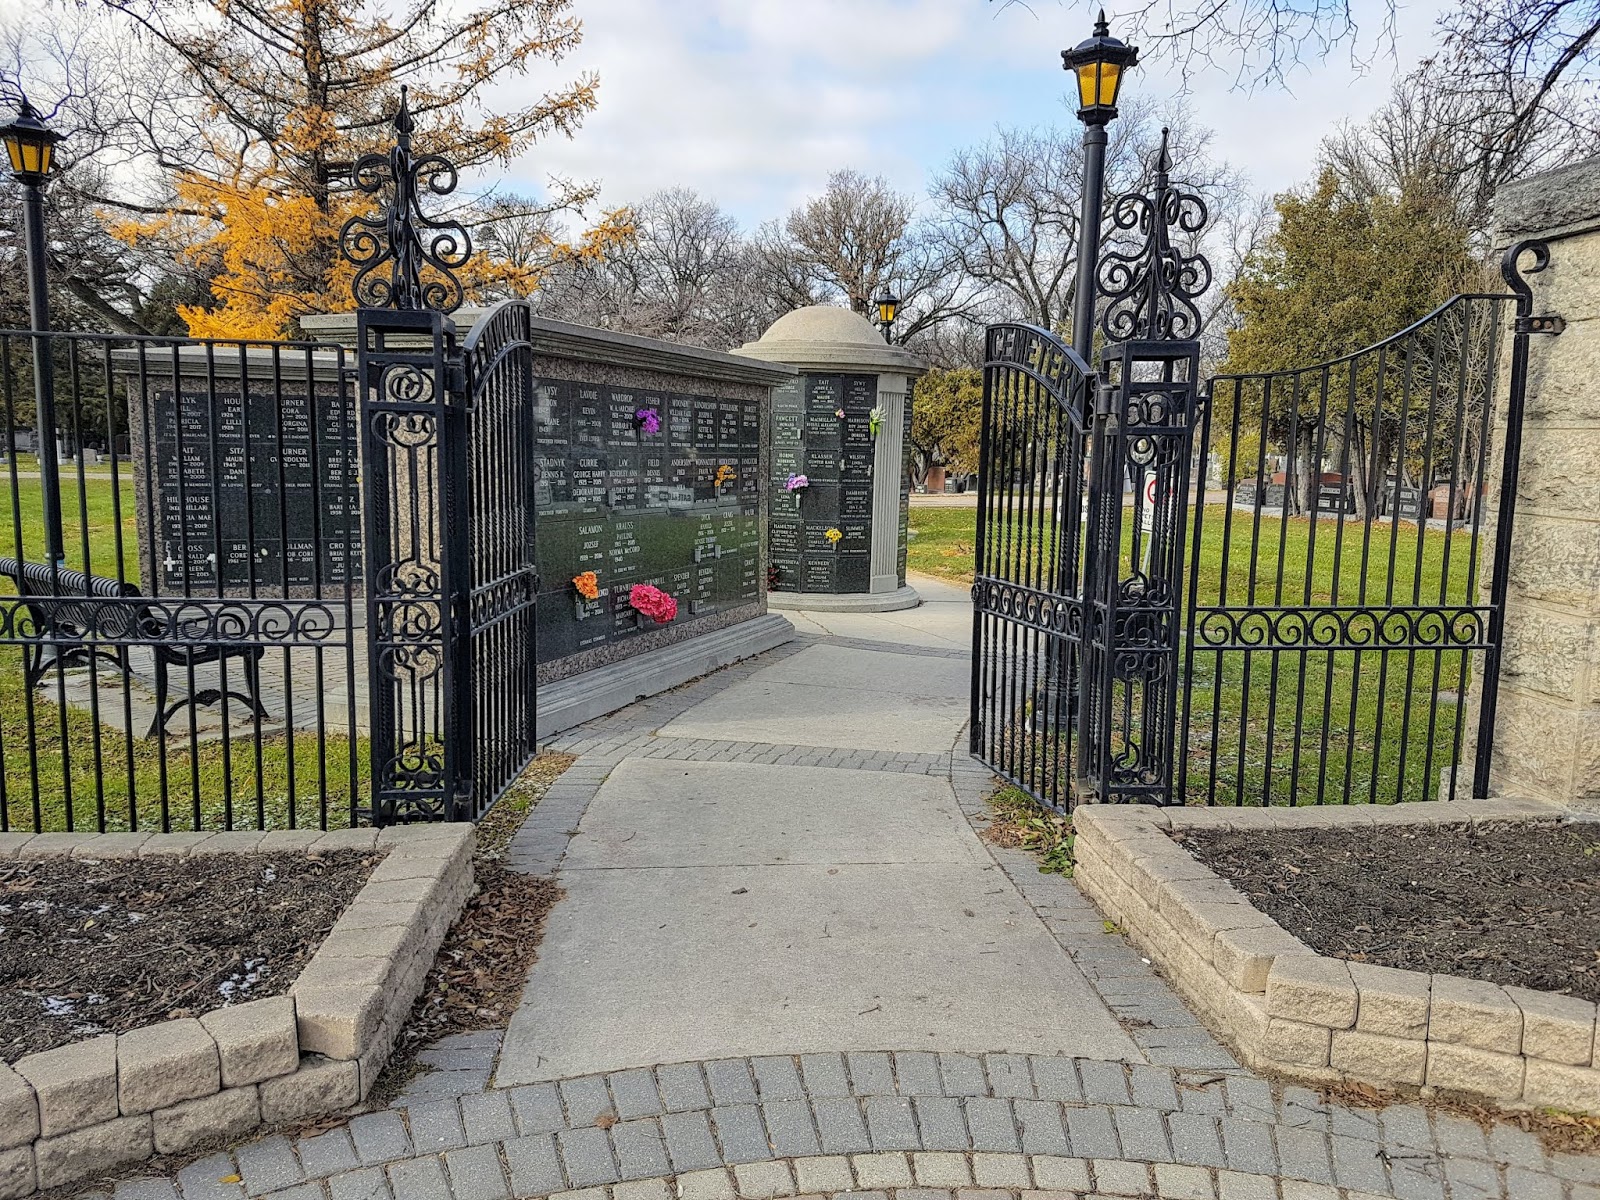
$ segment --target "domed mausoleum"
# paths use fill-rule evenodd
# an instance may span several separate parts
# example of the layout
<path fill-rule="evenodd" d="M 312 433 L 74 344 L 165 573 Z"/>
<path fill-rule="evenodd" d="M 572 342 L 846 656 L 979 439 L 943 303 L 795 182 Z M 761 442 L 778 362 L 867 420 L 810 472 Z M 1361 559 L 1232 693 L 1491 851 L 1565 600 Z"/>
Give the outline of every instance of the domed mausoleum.
<path fill-rule="evenodd" d="M 798 309 L 780 318 L 759 338 L 734 353 L 796 367 L 800 375 L 774 389 L 772 400 L 768 539 L 769 557 L 769 605 L 774 609 L 885 611 L 916 606 L 920 597 L 905 583 L 912 383 L 927 367 L 915 354 L 886 343 L 866 318 L 848 309 L 821 305 Z"/>

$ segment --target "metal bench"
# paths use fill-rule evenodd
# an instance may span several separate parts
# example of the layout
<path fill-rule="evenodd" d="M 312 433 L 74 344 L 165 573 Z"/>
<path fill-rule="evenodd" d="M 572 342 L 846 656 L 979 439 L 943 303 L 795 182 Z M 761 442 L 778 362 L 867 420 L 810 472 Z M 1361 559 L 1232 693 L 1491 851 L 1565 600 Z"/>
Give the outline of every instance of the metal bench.
<path fill-rule="evenodd" d="M 164 736 L 170 716 L 186 705 L 217 705 L 225 696 L 244 702 L 258 718 L 270 716 L 259 700 L 259 664 L 264 648 L 215 636 L 230 625 L 248 629 L 247 613 L 224 602 L 177 598 L 159 603 L 148 599 L 132 584 L 64 567 L 0 557 L 0 575 L 12 579 L 41 641 L 23 643 L 26 686 L 37 687 L 52 667 L 88 663 L 95 657 L 111 663 L 126 677 L 131 676 L 128 642 L 149 645 L 154 658 L 156 709 L 147 737 Z M 170 668 L 222 662 L 229 658 L 240 658 L 247 693 L 208 687 L 168 703 Z M 46 659 L 46 647 L 54 648 L 55 656 Z"/>

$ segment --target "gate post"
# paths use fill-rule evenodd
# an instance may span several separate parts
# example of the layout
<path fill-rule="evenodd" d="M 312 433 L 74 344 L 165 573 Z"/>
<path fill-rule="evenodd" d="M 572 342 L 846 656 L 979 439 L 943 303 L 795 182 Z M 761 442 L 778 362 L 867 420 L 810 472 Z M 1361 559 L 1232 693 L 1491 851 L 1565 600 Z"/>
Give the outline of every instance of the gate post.
<path fill-rule="evenodd" d="M 1177 802 L 1173 794 L 1176 707 L 1186 535 L 1199 365 L 1198 341 L 1129 341 L 1108 348 L 1102 356 L 1101 385 L 1092 438 L 1086 558 L 1084 665 L 1078 716 L 1080 755 L 1075 785 L 1080 800 L 1167 804 Z M 1132 484 L 1132 506 L 1124 505 L 1125 485 Z M 1124 515 L 1130 527 L 1124 551 Z"/>
<path fill-rule="evenodd" d="M 452 320 L 436 310 L 361 309 L 358 313 L 359 414 L 363 479 L 373 824 L 468 819 L 472 813 L 472 705 L 470 651 L 465 372 Z"/>

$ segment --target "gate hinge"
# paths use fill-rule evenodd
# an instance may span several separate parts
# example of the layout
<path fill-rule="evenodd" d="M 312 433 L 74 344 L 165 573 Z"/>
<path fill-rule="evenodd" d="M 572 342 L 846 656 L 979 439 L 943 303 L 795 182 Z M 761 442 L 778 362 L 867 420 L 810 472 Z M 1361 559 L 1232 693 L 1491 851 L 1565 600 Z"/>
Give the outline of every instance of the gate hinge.
<path fill-rule="evenodd" d="M 1518 334 L 1542 334 L 1554 336 L 1562 333 L 1567 326 L 1564 318 L 1555 314 L 1543 314 L 1516 318 L 1513 331 Z"/>
<path fill-rule="evenodd" d="M 453 395 L 464 396 L 467 390 L 467 379 L 464 361 L 458 358 L 446 359 L 444 374 L 446 390 Z"/>
<path fill-rule="evenodd" d="M 1108 384 L 1100 387 L 1096 390 L 1095 407 L 1094 413 L 1098 417 L 1108 417 L 1112 415 L 1114 407 L 1114 396 L 1117 390 L 1116 386 Z"/>

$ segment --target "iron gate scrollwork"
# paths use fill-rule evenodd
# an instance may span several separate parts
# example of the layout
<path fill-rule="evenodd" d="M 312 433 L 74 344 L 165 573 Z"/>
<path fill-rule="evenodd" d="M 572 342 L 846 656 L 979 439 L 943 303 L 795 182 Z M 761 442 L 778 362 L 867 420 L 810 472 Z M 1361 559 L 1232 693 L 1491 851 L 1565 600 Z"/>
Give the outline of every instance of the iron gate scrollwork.
<path fill-rule="evenodd" d="M 1046 330 L 1028 325 L 1000 325 L 987 330 L 977 515 L 971 705 L 971 751 L 1005 778 L 1057 807 L 1067 804 L 1074 758 L 1075 675 L 1083 629 L 1082 519 L 1087 498 L 1085 468 L 1096 378 L 1076 353 Z"/>
<path fill-rule="evenodd" d="M 1211 282 L 1209 265 L 1177 243 L 1204 227 L 1204 204 L 1170 184 L 1164 144 L 1151 195 L 1118 198 L 1112 223 L 1136 242 L 1107 252 L 1098 278 L 1106 343 L 1096 374 L 1045 330 L 991 326 L 985 376 L 976 554 L 971 750 L 997 773 L 1057 810 L 1083 800 L 1227 805 L 1391 802 L 1485 794 L 1496 702 L 1530 336 L 1562 332 L 1560 318 L 1536 315 L 1518 261 L 1543 270 L 1549 253 L 1539 242 L 1511 247 L 1501 270 L 1511 292 L 1459 295 L 1399 333 L 1359 352 L 1305 368 L 1216 376 L 1200 387 L 1197 296 Z"/>
<path fill-rule="evenodd" d="M 437 311 L 362 309 L 358 315 L 361 429 L 367 518 L 366 537 L 372 775 L 372 820 L 377 824 L 422 820 L 461 820 L 476 814 L 472 788 L 472 722 L 468 588 L 463 551 L 467 541 L 464 371 L 452 321 Z"/>

